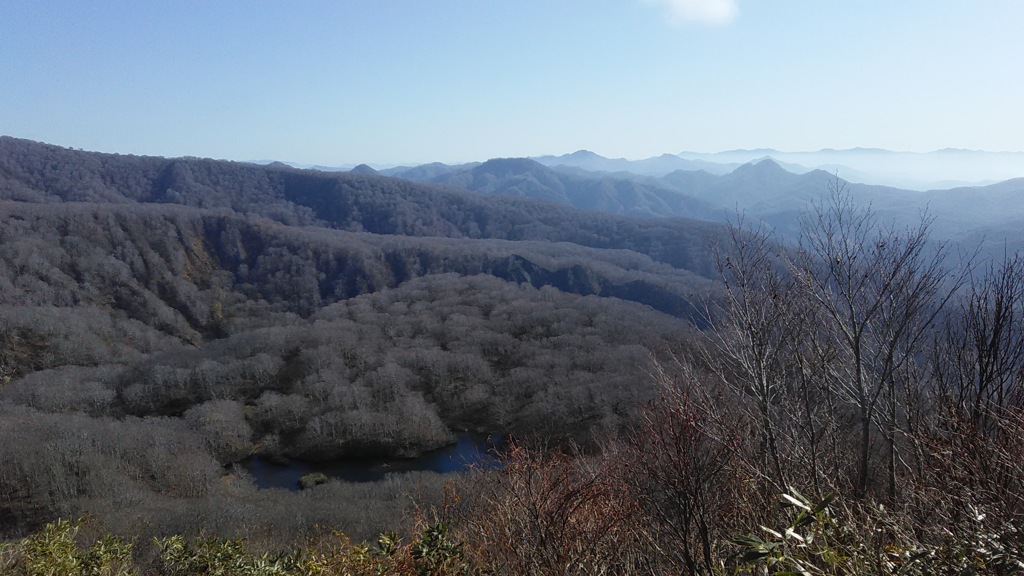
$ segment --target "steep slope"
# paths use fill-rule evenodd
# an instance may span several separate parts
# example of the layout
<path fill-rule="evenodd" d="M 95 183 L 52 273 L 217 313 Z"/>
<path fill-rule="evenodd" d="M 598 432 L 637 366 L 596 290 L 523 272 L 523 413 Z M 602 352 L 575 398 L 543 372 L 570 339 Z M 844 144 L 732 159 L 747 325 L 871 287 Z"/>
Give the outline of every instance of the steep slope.
<path fill-rule="evenodd" d="M 633 251 L 586 248 L 570 244 L 390 236 L 282 226 L 267 221 L 176 206 L 100 206 L 77 204 L 51 206 L 11 203 L 0 206 L 4 226 L 0 234 L 0 306 L 76 308 L 82 306 L 104 308 L 167 335 L 193 344 L 278 320 L 278 314 L 306 316 L 331 303 L 398 285 L 414 278 L 436 274 L 489 275 L 539 288 L 550 285 L 570 294 L 613 296 L 636 301 L 677 316 L 697 317 L 691 294 L 707 294 L 713 284 L 697 275 L 661 264 Z"/>

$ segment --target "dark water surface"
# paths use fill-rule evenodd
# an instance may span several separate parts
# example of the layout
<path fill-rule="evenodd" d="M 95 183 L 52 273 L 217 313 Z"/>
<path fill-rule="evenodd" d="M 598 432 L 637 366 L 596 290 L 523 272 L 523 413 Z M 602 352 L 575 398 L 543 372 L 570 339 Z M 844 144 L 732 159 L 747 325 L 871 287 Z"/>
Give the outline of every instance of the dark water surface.
<path fill-rule="evenodd" d="M 329 477 L 355 482 L 366 482 L 380 480 L 387 474 L 415 471 L 432 471 L 442 473 L 459 472 L 474 466 L 480 468 L 494 468 L 500 465 L 497 455 L 501 447 L 498 435 L 468 433 L 458 435 L 456 443 L 411 459 L 355 458 L 324 462 L 309 462 L 293 460 L 280 464 L 258 455 L 251 456 L 238 463 L 254 478 L 258 488 L 281 488 L 299 490 L 299 478 L 310 473 L 321 472 Z"/>

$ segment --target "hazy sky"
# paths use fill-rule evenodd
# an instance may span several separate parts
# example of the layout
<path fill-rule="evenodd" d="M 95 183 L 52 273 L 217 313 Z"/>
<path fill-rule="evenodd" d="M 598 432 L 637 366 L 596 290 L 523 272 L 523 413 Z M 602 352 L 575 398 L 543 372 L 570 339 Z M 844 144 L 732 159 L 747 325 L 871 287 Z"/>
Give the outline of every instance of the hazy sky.
<path fill-rule="evenodd" d="M 170 156 L 188 155 L 241 160 L 273 159 L 327 165 L 470 161 L 492 157 L 568 153 L 583 147 L 610 157 L 640 158 L 665 153 L 768 147 L 787 151 L 864 146 L 921 152 L 948 147 L 1024 151 L 1024 1 L 897 0 L 845 2 L 829 0 L 372 0 L 323 2 L 193 1 L 80 1 L 6 0 L 0 3 L 0 133 L 90 150 Z"/>

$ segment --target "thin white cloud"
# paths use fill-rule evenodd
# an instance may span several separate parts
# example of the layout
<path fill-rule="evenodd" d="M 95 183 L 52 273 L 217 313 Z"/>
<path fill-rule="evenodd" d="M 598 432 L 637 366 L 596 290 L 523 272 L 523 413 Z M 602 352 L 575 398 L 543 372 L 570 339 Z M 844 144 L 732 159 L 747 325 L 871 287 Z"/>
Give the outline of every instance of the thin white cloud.
<path fill-rule="evenodd" d="M 660 5 L 665 9 L 670 22 L 679 25 L 692 23 L 710 25 L 725 25 L 731 23 L 739 14 L 739 8 L 736 0 L 646 0 L 647 2 Z"/>

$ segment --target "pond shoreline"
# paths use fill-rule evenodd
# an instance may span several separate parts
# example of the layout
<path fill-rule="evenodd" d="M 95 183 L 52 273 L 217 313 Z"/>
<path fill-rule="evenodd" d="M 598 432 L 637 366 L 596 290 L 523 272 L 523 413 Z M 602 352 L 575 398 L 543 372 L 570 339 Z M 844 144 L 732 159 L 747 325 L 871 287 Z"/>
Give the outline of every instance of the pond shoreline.
<path fill-rule="evenodd" d="M 315 462 L 292 459 L 282 462 L 257 454 L 248 457 L 234 464 L 247 472 L 254 480 L 259 489 L 281 488 L 296 491 L 300 490 L 300 479 L 307 474 L 322 473 L 330 479 L 337 479 L 350 482 L 371 482 L 381 480 L 388 474 L 422 471 L 445 473 L 461 472 L 473 468 L 500 468 L 499 454 L 505 446 L 501 434 L 462 433 L 457 435 L 455 443 L 414 458 L 405 459 L 376 457 L 370 458 L 348 458 L 323 462 Z"/>

